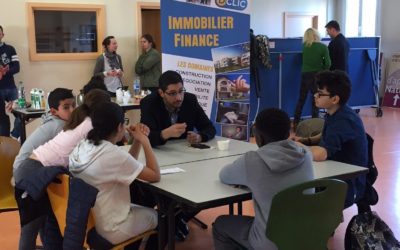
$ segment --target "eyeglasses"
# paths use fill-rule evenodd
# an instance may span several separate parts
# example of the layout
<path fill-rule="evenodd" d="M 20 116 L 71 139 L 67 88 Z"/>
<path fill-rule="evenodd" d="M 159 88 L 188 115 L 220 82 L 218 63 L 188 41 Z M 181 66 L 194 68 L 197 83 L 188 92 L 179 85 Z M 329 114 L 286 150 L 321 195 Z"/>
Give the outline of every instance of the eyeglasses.
<path fill-rule="evenodd" d="M 314 95 L 315 97 L 319 98 L 323 96 L 330 96 L 331 98 L 331 94 L 327 94 L 319 92 L 315 92 Z"/>
<path fill-rule="evenodd" d="M 171 97 L 176 97 L 179 93 L 179 95 L 183 95 L 186 91 L 184 88 L 182 89 L 181 89 L 177 92 L 164 92 L 165 94 Z"/>

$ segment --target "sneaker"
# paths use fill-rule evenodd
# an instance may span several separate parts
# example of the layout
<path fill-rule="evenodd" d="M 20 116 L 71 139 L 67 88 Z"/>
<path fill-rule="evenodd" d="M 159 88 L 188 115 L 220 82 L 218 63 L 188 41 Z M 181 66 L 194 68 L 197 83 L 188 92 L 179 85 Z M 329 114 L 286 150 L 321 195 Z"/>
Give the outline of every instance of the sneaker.
<path fill-rule="evenodd" d="M 176 223 L 176 229 L 180 231 L 185 237 L 189 234 L 189 228 L 186 221 L 185 221 L 181 218 L 179 218 Z"/>
<path fill-rule="evenodd" d="M 185 241 L 186 237 L 181 231 L 176 228 L 175 231 L 175 240 L 178 241 L 182 242 Z"/>

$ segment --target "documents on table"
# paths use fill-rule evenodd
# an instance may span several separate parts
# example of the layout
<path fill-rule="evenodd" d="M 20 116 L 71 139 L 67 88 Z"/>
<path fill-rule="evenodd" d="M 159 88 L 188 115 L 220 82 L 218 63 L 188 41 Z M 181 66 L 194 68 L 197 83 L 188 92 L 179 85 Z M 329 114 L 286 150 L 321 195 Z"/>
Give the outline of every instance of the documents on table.
<path fill-rule="evenodd" d="M 186 171 L 178 167 L 174 167 L 172 168 L 165 168 L 160 170 L 161 175 L 170 174 L 182 172 L 184 172 Z"/>

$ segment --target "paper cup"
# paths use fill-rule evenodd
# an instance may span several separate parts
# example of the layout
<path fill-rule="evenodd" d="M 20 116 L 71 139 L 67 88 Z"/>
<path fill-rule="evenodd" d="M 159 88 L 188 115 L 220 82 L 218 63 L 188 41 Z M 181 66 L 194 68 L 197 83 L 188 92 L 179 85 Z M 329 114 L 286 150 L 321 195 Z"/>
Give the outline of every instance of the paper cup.
<path fill-rule="evenodd" d="M 218 150 L 228 150 L 229 148 L 229 146 L 230 140 L 225 140 L 221 141 L 217 141 L 217 144 Z"/>

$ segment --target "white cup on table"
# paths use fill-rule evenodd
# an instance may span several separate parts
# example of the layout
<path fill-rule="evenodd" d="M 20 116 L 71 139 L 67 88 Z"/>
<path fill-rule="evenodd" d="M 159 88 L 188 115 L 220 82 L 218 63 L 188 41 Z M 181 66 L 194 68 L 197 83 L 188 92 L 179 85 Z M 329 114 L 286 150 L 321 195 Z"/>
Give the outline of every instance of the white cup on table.
<path fill-rule="evenodd" d="M 229 148 L 230 140 L 220 140 L 222 141 L 217 141 L 217 146 L 218 150 L 225 151 L 223 150 L 228 150 Z"/>

